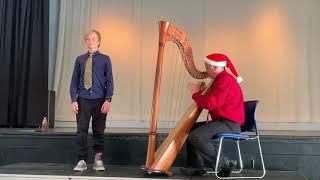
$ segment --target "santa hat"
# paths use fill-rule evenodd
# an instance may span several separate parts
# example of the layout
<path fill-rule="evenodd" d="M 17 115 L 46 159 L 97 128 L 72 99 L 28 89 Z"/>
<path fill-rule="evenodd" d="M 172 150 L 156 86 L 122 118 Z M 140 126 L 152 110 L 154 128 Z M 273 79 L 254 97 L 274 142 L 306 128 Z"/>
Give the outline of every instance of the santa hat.
<path fill-rule="evenodd" d="M 238 74 L 235 68 L 228 57 L 226 55 L 218 53 L 213 53 L 215 54 L 211 54 L 205 57 L 205 63 L 216 66 L 225 67 L 225 66 L 229 68 L 232 73 L 237 77 L 237 82 L 239 83 L 243 81 L 243 80 Z"/>

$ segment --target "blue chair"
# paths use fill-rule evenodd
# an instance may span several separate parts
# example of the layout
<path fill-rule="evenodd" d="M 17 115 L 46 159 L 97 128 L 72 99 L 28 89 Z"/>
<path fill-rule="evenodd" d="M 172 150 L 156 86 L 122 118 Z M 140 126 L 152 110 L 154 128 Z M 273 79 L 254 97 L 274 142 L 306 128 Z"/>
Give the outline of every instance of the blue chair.
<path fill-rule="evenodd" d="M 255 116 L 258 103 L 257 99 L 252 101 L 246 101 L 244 105 L 245 107 L 245 123 L 240 134 L 236 133 L 223 133 L 218 135 L 219 141 L 219 147 L 218 152 L 214 174 L 215 174 L 217 178 L 222 179 L 235 179 L 246 178 L 244 179 L 253 178 L 262 178 L 265 176 L 266 172 L 262 153 L 260 141 L 259 137 L 259 133 L 257 125 Z M 243 170 L 243 165 L 241 153 L 240 148 L 239 141 L 248 141 L 250 140 L 257 141 L 262 165 L 262 168 L 263 172 L 261 176 L 249 177 L 243 175 L 241 176 L 219 177 L 218 175 L 219 161 L 221 153 L 222 144 L 224 139 L 229 139 L 233 140 L 237 142 L 237 146 L 240 165 L 240 169 L 237 171 L 232 171 L 232 174 L 239 173 Z"/>

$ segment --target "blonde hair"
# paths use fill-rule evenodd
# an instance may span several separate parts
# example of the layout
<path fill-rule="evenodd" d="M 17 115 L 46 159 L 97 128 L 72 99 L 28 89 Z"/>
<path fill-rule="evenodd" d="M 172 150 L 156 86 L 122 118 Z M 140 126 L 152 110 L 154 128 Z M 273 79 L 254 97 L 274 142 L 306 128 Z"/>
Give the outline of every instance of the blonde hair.
<path fill-rule="evenodd" d="M 85 34 L 84 39 L 86 42 L 86 39 L 90 32 L 91 34 L 92 32 L 96 34 L 98 38 L 99 42 L 100 42 L 98 47 L 100 47 L 101 41 L 101 35 L 99 31 L 93 29 L 89 31 Z"/>

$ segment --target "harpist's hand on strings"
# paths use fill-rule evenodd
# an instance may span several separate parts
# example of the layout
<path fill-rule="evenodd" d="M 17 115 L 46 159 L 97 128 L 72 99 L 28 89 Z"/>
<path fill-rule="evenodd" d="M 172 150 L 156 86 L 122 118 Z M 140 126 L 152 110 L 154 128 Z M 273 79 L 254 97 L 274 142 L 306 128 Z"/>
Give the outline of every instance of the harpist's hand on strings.
<path fill-rule="evenodd" d="M 199 87 L 199 91 L 201 92 L 205 90 L 206 89 L 206 85 L 205 82 L 202 81 L 198 83 Z"/>
<path fill-rule="evenodd" d="M 188 86 L 187 86 L 191 93 L 193 94 L 200 91 L 201 92 L 206 88 L 206 84 L 202 81 L 201 82 L 193 83 L 189 83 Z"/>

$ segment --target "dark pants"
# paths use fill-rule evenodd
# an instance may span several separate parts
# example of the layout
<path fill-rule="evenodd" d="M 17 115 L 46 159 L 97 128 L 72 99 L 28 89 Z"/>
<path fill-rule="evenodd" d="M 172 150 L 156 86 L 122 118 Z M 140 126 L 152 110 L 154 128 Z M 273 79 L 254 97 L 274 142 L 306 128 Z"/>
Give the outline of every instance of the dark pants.
<path fill-rule="evenodd" d="M 87 141 L 88 131 L 90 119 L 92 116 L 92 124 L 93 138 L 94 142 L 93 149 L 95 153 L 104 152 L 104 132 L 106 120 L 106 114 L 102 114 L 101 112 L 101 108 L 104 102 L 104 99 L 88 99 L 78 98 L 78 102 L 79 110 L 78 114 L 76 115 L 77 123 L 77 132 L 76 141 L 78 148 L 78 160 L 87 160 L 88 152 L 88 145 Z"/>
<path fill-rule="evenodd" d="M 223 119 L 216 119 L 212 121 L 206 122 L 199 122 L 194 125 L 191 131 L 187 140 L 187 166 L 195 168 L 201 168 L 208 164 L 210 168 L 211 167 L 215 167 L 216 158 L 218 149 L 217 145 L 212 143 L 212 139 L 214 139 L 217 134 L 224 133 L 241 133 L 241 125 L 229 120 L 221 118 Z M 220 162 L 224 163 L 227 159 L 222 153 Z"/>

